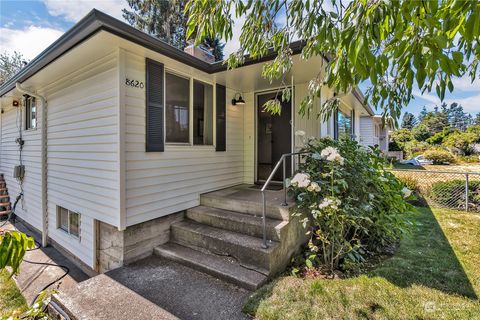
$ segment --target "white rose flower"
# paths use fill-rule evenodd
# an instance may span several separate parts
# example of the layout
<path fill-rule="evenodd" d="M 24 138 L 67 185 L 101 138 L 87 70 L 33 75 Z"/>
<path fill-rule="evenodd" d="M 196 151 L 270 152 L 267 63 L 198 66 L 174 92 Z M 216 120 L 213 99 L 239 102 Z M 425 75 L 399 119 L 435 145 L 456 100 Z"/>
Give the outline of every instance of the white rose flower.
<path fill-rule="evenodd" d="M 320 186 L 315 182 L 311 182 L 307 189 L 308 191 L 313 192 L 319 192 L 320 190 Z"/>
<path fill-rule="evenodd" d="M 321 151 L 321 157 L 326 160 L 332 162 L 337 162 L 341 165 L 345 164 L 344 163 L 344 159 L 339 153 L 337 149 L 333 147 L 327 147 Z"/>
<path fill-rule="evenodd" d="M 305 188 L 309 186 L 310 182 L 309 177 L 309 175 L 305 173 L 297 173 L 291 181 L 291 184 L 295 186 L 297 186 L 301 188 Z"/>
<path fill-rule="evenodd" d="M 341 203 L 342 202 L 338 199 L 333 198 L 324 198 L 322 202 L 318 205 L 319 209 L 323 209 L 329 207 L 330 207 L 335 210 L 337 210 Z"/>
<path fill-rule="evenodd" d="M 412 191 L 406 187 L 405 186 L 402 190 L 403 196 L 404 198 L 408 198 L 412 193 Z"/>
<path fill-rule="evenodd" d="M 332 199 L 326 198 L 318 205 L 319 209 L 323 209 L 331 205 L 332 201 L 330 200 Z"/>
<path fill-rule="evenodd" d="M 327 159 L 331 154 L 335 154 L 338 153 L 336 148 L 332 147 L 327 147 L 321 151 L 321 157 L 325 159 Z"/>

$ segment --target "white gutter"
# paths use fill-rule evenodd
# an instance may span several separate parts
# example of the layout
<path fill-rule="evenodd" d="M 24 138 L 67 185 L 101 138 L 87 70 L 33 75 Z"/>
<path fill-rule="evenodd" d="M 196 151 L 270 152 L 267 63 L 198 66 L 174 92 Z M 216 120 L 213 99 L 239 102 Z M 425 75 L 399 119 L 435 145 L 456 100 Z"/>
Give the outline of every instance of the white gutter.
<path fill-rule="evenodd" d="M 44 97 L 26 89 L 22 87 L 21 83 L 16 82 L 16 88 L 20 93 L 29 95 L 35 98 L 41 102 L 42 121 L 41 126 L 41 201 L 42 223 L 42 246 L 47 247 L 48 221 L 47 198 L 47 142 L 46 138 L 47 132 L 47 102 Z"/>

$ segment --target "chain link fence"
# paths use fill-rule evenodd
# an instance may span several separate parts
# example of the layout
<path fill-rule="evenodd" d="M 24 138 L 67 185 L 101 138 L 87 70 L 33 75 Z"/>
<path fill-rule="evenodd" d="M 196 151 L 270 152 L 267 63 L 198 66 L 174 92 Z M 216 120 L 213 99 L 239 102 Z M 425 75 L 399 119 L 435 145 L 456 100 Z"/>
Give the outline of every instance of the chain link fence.
<path fill-rule="evenodd" d="M 468 172 L 455 172 L 437 171 L 419 170 L 397 169 L 392 169 L 391 172 L 398 178 L 405 183 L 408 188 L 415 191 L 429 201 L 429 203 L 439 207 L 476 212 L 480 212 L 480 173 Z"/>

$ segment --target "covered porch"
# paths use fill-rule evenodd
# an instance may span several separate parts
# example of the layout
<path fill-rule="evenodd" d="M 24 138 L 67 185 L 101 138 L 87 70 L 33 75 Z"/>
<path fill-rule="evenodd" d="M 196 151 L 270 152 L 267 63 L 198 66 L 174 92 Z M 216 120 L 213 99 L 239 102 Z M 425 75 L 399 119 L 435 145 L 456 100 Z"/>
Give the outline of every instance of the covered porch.
<path fill-rule="evenodd" d="M 234 69 L 220 72 L 215 74 L 215 81 L 227 87 L 232 96 L 227 96 L 227 102 L 239 96 L 245 101 L 245 105 L 232 105 L 238 109 L 243 109 L 244 151 L 244 182 L 250 184 L 254 183 L 261 184 L 265 182 L 282 155 L 298 151 L 308 137 L 327 137 L 338 138 L 346 134 L 357 140 L 360 136 L 360 117 L 373 115 L 372 109 L 363 105 L 363 97 L 359 91 L 355 90 L 350 93 L 338 95 L 341 101 L 340 109 L 327 122 L 317 118 L 321 105 L 328 99 L 334 96 L 334 90 L 322 86 L 321 97 L 315 101 L 309 116 L 299 115 L 300 105 L 308 93 L 309 82 L 317 77 L 321 79 L 324 75 L 324 58 L 320 56 L 305 60 L 301 59 L 300 55 L 294 55 L 292 70 L 282 78 L 271 83 L 261 76 L 264 63 L 251 64 Z M 273 115 L 263 111 L 262 107 L 267 100 L 272 99 L 281 100 L 282 90 L 286 87 L 292 89 L 290 101 L 281 101 L 281 115 Z M 275 181 L 281 182 L 281 172 L 274 176 Z M 292 172 L 292 164 L 288 162 L 287 172 Z M 303 136 L 295 135 L 295 132 L 303 132 Z"/>

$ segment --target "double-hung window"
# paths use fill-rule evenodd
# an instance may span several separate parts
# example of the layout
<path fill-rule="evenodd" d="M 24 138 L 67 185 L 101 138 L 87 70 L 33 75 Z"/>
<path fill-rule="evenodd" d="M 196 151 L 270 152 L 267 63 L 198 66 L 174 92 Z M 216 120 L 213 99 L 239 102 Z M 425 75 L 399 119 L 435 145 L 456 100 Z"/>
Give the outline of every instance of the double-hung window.
<path fill-rule="evenodd" d="M 213 104 L 213 86 L 203 82 L 186 78 L 167 72 L 165 78 L 165 105 L 166 109 L 165 113 L 166 143 L 191 143 L 194 145 L 213 145 L 213 123 L 214 119 Z M 189 98 L 192 91 L 193 93 L 192 99 Z M 193 130 L 193 137 L 189 136 Z M 193 88 L 189 87 L 193 83 Z M 191 107 L 191 103 L 193 106 L 191 111 Z"/>
<path fill-rule="evenodd" d="M 165 144 L 196 145 L 206 145 L 212 147 L 215 143 L 215 151 L 226 151 L 226 87 L 220 84 L 213 85 L 197 80 L 190 76 L 183 76 L 173 71 L 165 70 L 163 63 L 146 58 L 146 128 L 145 147 L 146 152 L 165 152 Z"/>
<path fill-rule="evenodd" d="M 77 238 L 80 238 L 80 214 L 76 212 L 64 208 L 57 205 L 57 228 L 58 228 Z"/>
<path fill-rule="evenodd" d="M 34 97 L 26 96 L 25 99 L 25 130 L 35 129 L 37 124 L 37 115 L 36 100 Z"/>

